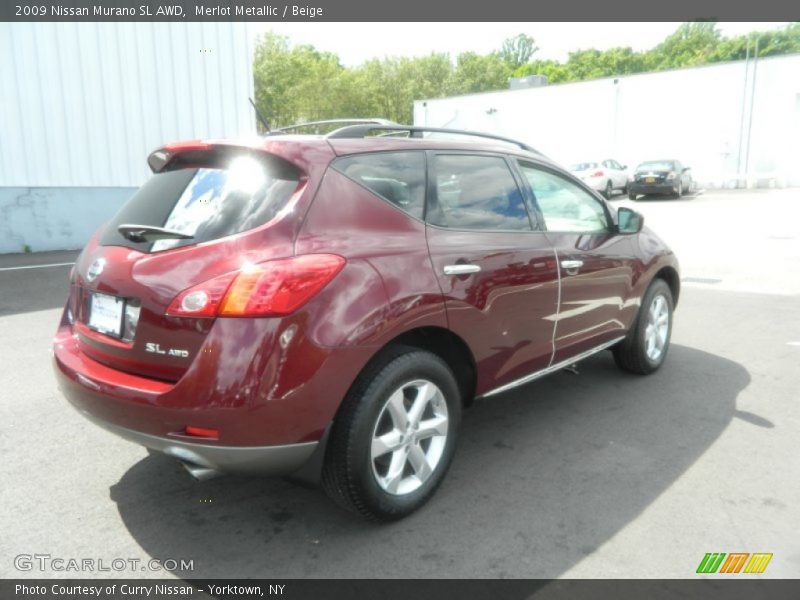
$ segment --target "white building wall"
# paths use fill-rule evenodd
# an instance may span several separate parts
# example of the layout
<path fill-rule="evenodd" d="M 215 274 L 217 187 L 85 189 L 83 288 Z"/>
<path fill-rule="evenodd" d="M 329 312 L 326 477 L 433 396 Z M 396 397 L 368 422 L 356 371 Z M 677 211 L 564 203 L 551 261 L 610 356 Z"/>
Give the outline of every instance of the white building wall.
<path fill-rule="evenodd" d="M 96 228 L 109 217 L 149 175 L 146 158 L 158 146 L 176 140 L 246 136 L 255 133 L 255 116 L 247 98 L 253 95 L 252 59 L 246 23 L 0 23 L 0 252 L 80 248 Z"/>
<path fill-rule="evenodd" d="M 750 184 L 769 179 L 778 185 L 789 184 L 800 185 L 800 55 L 759 59 L 757 69 L 751 60 L 746 70 L 745 61 L 514 91 L 505 91 L 415 102 L 414 123 L 420 125 L 461 128 L 496 133 L 523 140 L 561 163 L 611 157 L 631 166 L 648 159 L 677 158 L 693 168 L 696 179 L 706 185 L 719 186 L 732 184 L 747 162 Z"/>
<path fill-rule="evenodd" d="M 235 136 L 255 132 L 255 119 L 247 98 L 254 92 L 246 23 L 0 23 L 0 108 L 0 186 L 138 186 L 147 176 L 146 156 L 164 142 L 182 139 Z"/>

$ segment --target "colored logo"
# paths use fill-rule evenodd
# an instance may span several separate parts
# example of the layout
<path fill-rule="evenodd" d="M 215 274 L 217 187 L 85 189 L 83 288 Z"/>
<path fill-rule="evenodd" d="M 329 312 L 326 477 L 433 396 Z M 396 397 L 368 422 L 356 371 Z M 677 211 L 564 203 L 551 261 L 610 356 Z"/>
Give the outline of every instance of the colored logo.
<path fill-rule="evenodd" d="M 695 572 L 709 574 L 713 573 L 726 574 L 736 574 L 740 573 L 751 574 L 759 574 L 764 572 L 767 566 L 773 557 L 773 553 L 706 553 Z"/>

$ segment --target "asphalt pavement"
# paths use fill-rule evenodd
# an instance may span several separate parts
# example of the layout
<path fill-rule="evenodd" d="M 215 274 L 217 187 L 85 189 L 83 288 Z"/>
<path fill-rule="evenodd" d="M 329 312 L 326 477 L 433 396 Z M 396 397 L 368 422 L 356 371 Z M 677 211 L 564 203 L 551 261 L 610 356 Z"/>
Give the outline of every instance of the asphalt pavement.
<path fill-rule="evenodd" d="M 451 471 L 433 501 L 409 518 L 390 525 L 372 525 L 335 507 L 321 491 L 274 479 L 221 478 L 198 484 L 172 459 L 153 455 L 84 421 L 57 392 L 52 374 L 50 345 L 64 299 L 69 265 L 41 266 L 73 262 L 76 253 L 0 256 L 0 502 L 0 577 L 354 577 L 359 578 L 520 577 L 690 578 L 707 552 L 766 552 L 774 555 L 762 577 L 800 577 L 800 462 L 797 457 L 800 426 L 800 190 L 702 192 L 682 199 L 612 200 L 635 208 L 679 253 L 684 281 L 669 355 L 662 369 L 648 378 L 621 373 L 607 351 L 580 363 L 577 374 L 561 372 L 500 396 L 476 402 L 464 415 L 461 439 Z M 15 556 L 38 554 L 59 558 L 91 558 L 107 566 L 115 559 L 194 561 L 191 569 L 65 572 L 54 569 L 21 571 L 15 567 Z"/>

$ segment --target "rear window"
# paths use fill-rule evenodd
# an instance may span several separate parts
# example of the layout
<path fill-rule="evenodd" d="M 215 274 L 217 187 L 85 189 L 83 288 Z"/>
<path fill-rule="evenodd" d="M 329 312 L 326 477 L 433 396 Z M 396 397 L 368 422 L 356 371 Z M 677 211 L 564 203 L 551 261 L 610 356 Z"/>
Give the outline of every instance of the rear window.
<path fill-rule="evenodd" d="M 637 168 L 637 170 L 645 170 L 662 171 L 671 170 L 675 169 L 675 164 L 670 161 L 654 161 L 652 162 L 647 162 L 640 164 Z"/>
<path fill-rule="evenodd" d="M 276 216 L 297 188 L 299 181 L 299 173 L 278 157 L 260 158 L 247 154 L 232 158 L 224 165 L 209 167 L 179 169 L 154 175 L 130 198 L 104 229 L 100 241 L 101 245 L 125 246 L 148 252 L 155 252 L 213 240 L 252 229 L 266 223 Z M 154 241 L 134 242 L 124 237 L 117 229 L 121 224 L 159 227 L 192 236 L 192 239 L 163 239 Z"/>
<path fill-rule="evenodd" d="M 570 171 L 582 171 L 587 170 L 598 167 L 598 163 L 594 162 L 585 162 L 583 163 L 576 163 L 570 166 Z"/>

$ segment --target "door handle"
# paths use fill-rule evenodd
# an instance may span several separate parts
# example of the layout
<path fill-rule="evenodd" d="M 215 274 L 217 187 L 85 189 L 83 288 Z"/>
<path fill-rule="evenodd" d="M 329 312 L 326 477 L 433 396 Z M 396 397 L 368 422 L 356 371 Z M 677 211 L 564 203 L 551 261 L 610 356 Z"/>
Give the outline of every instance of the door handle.
<path fill-rule="evenodd" d="M 571 259 L 573 260 L 563 260 L 559 263 L 563 269 L 568 271 L 580 269 L 585 264 L 582 260 Z"/>
<path fill-rule="evenodd" d="M 482 268 L 478 265 L 470 264 L 456 264 L 454 265 L 444 265 L 443 270 L 444 274 L 448 276 L 453 276 L 462 275 L 480 272 Z"/>

